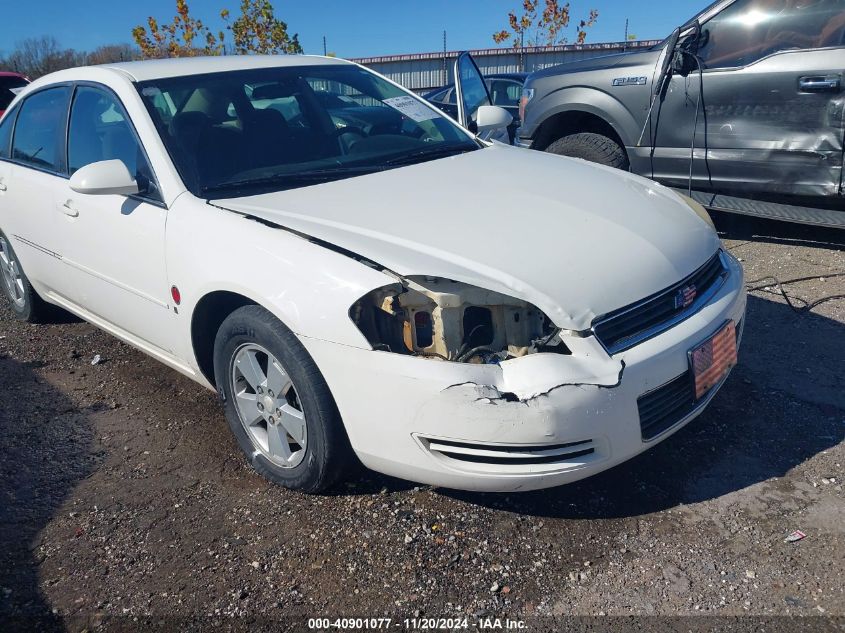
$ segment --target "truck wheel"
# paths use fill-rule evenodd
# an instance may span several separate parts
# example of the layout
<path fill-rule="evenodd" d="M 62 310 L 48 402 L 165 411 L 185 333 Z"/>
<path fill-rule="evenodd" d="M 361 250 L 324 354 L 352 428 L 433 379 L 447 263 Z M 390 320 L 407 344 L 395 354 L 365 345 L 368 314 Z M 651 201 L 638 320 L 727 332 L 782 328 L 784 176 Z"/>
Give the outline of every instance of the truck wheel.
<path fill-rule="evenodd" d="M 629 166 L 628 158 L 623 148 L 614 140 L 600 134 L 586 132 L 567 135 L 555 141 L 547 147 L 545 151 L 559 155 L 580 158 L 603 165 L 620 169 L 627 170 Z"/>
<path fill-rule="evenodd" d="M 265 309 L 254 304 L 235 310 L 222 324 L 216 336 L 214 352 L 214 371 L 218 391 L 224 398 L 226 417 L 241 448 L 256 471 L 271 481 L 286 487 L 308 493 L 321 492 L 348 474 L 354 458 L 340 415 L 328 386 L 309 354 L 294 334 Z"/>

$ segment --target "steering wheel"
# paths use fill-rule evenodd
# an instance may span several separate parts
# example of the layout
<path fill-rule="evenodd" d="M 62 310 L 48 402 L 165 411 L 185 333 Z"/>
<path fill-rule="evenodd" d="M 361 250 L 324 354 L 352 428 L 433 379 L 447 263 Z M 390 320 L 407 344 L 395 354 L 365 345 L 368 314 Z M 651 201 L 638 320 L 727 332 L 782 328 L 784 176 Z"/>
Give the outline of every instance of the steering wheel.
<path fill-rule="evenodd" d="M 335 129 L 330 135 L 334 138 L 338 138 L 345 134 L 355 134 L 361 136 L 362 138 L 367 136 L 366 132 L 361 128 L 357 126 L 343 126 Z"/>
<path fill-rule="evenodd" d="M 347 134 L 352 134 L 358 136 L 360 141 L 368 136 L 364 130 L 357 126 L 343 126 L 335 129 L 330 135 L 331 138 L 337 139 L 342 153 L 344 154 L 348 154 L 352 146 L 356 144 L 355 139 L 343 140 L 339 140 Z"/>

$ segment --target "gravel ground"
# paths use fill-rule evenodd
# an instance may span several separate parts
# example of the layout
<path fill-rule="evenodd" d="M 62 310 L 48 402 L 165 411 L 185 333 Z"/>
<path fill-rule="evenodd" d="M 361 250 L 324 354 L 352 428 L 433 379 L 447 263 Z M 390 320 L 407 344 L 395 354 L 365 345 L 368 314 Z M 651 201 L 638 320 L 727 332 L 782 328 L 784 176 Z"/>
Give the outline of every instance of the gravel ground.
<path fill-rule="evenodd" d="M 570 629 L 606 630 L 613 624 L 639 630 L 674 627 L 685 631 L 722 625 L 751 630 L 845 630 L 845 322 L 845 300 L 833 300 L 801 313 L 789 307 L 772 280 L 751 295 L 739 367 L 703 416 L 649 452 L 593 479 L 553 490 L 515 495 L 480 495 L 424 487 L 366 472 L 327 496 L 308 497 L 270 485 L 246 467 L 213 394 L 83 322 L 31 326 L 12 321 L 8 310 L 0 315 L 0 629 L 195 628 L 306 630 L 308 617 L 388 616 L 395 626 L 412 617 L 468 617 L 470 627 L 495 617 L 524 621 L 526 630 L 557 630 L 563 616 L 621 616 L 625 618 L 565 620 Z M 796 304 L 845 291 L 845 233 L 721 218 L 726 245 L 744 262 L 747 278 L 811 279 L 782 286 Z M 799 543 L 783 542 L 794 529 L 807 534 Z"/>

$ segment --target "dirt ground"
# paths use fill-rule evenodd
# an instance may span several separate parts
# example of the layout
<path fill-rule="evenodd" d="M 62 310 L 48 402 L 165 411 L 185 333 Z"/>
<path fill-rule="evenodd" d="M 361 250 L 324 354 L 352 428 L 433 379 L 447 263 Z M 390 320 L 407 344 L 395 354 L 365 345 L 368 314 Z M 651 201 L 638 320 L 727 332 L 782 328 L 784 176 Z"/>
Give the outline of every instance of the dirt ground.
<path fill-rule="evenodd" d="M 470 630 L 502 618 L 523 622 L 524 630 L 608 630 L 612 624 L 633 626 L 631 630 L 689 630 L 727 625 L 744 629 L 845 631 L 845 300 L 827 301 L 808 311 L 793 311 L 769 280 L 751 286 L 771 285 L 751 293 L 739 367 L 702 417 L 643 456 L 594 478 L 554 490 L 508 496 L 472 494 L 424 487 L 366 472 L 326 496 L 308 497 L 266 483 L 246 466 L 213 394 L 81 321 L 34 327 L 12 321 L 8 310 L 0 310 L 0 630 L 82 630 L 146 628 L 307 630 L 309 617 L 390 617 L 393 630 L 415 629 L 405 618 L 467 617 Z M 845 233 L 720 217 L 726 245 L 743 261 L 749 281 L 773 275 L 782 280 L 812 278 L 782 286 L 796 304 L 845 291 Z M 791 544 L 783 540 L 795 529 L 807 537 Z M 607 615 L 615 619 L 555 619 Z"/>

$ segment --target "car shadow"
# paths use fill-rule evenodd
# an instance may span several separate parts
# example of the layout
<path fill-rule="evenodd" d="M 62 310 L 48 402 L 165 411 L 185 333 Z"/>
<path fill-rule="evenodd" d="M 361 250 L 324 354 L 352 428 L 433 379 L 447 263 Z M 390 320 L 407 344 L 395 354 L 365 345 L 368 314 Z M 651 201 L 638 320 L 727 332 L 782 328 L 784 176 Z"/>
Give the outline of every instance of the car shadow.
<path fill-rule="evenodd" d="M 711 211 L 711 216 L 721 237 L 727 239 L 784 244 L 803 245 L 819 247 L 840 251 L 845 250 L 845 229 L 837 229 L 792 223 L 723 212 Z"/>
<path fill-rule="evenodd" d="M 606 472 L 575 483 L 543 491 L 514 494 L 487 494 L 440 490 L 442 494 L 471 503 L 522 514 L 566 518 L 614 518 L 631 517 L 716 498 L 786 474 L 789 470 L 845 440 L 845 374 L 841 370 L 841 359 L 845 357 L 845 325 L 811 312 L 798 314 L 784 304 L 751 295 L 749 299 L 745 331 L 738 364 L 728 381 L 703 414 L 683 429 L 645 453 Z"/>
<path fill-rule="evenodd" d="M 57 390 L 31 371 L 36 364 L 25 364 L 0 355 L 0 481 L 0 622 L 4 631 L 61 631 L 65 629 L 60 617 L 54 614 L 39 587 L 39 566 L 43 556 L 39 551 L 39 534 L 55 515 L 72 489 L 96 468 L 97 457 L 92 454 L 93 429 L 85 411 L 80 411 Z"/>

